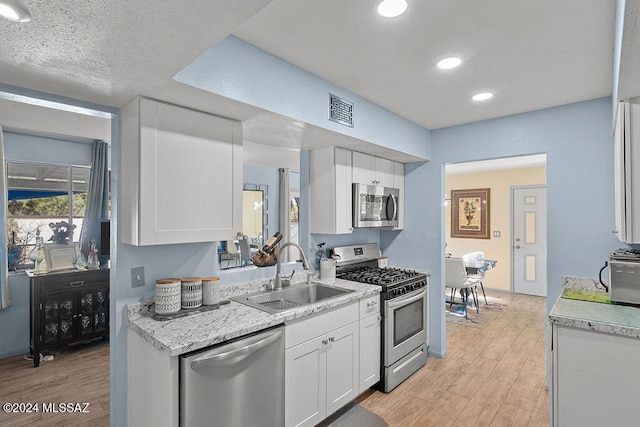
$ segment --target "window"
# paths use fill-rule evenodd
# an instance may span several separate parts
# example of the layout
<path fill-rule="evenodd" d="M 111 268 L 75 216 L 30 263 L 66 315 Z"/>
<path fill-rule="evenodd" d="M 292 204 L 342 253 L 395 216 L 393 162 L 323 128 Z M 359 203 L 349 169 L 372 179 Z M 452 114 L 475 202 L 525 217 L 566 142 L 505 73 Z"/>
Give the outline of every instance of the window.
<path fill-rule="evenodd" d="M 33 261 L 28 257 L 36 245 L 36 237 L 38 233 L 46 243 L 54 233 L 49 224 L 64 221 L 74 225 L 73 241 L 78 243 L 85 211 L 90 172 L 89 167 L 13 162 L 7 162 L 7 173 L 8 200 L 7 207 L 7 227 L 9 270 L 33 268 Z"/>

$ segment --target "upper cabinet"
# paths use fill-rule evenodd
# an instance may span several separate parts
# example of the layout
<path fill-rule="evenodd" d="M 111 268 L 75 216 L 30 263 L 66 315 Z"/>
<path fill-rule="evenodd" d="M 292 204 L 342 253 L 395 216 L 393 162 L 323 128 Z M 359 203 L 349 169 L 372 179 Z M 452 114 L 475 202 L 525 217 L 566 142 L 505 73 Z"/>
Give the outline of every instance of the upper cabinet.
<path fill-rule="evenodd" d="M 309 157 L 310 195 L 310 233 L 337 234 L 351 233 L 353 229 L 352 183 L 360 183 L 400 189 L 398 224 L 395 230 L 402 229 L 404 225 L 404 164 L 386 159 L 373 156 L 336 147 L 328 147 L 322 149 L 312 150 Z"/>
<path fill-rule="evenodd" d="M 145 98 L 138 98 L 122 109 L 121 178 L 121 238 L 124 243 L 141 246 L 148 245 L 232 240 L 237 231 L 242 229 L 242 130 L 241 123 L 201 112 Z"/>
<path fill-rule="evenodd" d="M 352 177 L 354 183 L 358 183 L 372 185 L 377 185 L 385 187 L 394 187 L 394 162 L 390 160 L 358 152 L 352 152 L 353 168 Z"/>
<path fill-rule="evenodd" d="M 640 243 L 640 105 L 637 100 L 619 102 L 615 130 L 615 190 L 616 234 L 622 242 L 633 244 Z"/>
<path fill-rule="evenodd" d="M 310 215 L 310 233 L 343 234 L 352 232 L 352 162 L 351 151 L 336 147 L 329 147 L 310 151 L 309 169 Z"/>

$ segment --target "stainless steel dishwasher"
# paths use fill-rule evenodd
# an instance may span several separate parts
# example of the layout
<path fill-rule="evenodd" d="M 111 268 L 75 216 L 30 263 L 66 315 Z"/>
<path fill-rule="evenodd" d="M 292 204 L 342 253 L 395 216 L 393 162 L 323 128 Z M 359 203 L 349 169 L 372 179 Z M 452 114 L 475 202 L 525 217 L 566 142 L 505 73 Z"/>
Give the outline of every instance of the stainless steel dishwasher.
<path fill-rule="evenodd" d="M 284 426 L 284 384 L 285 378 L 284 327 L 280 326 L 213 347 L 183 355 L 180 359 L 180 427 L 229 427 Z"/>

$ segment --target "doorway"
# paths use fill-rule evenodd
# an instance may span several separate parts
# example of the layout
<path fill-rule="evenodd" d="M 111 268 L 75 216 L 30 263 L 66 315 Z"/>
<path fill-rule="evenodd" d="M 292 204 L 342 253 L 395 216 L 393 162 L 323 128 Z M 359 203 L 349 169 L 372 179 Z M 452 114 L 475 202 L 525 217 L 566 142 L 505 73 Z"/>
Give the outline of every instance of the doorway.
<path fill-rule="evenodd" d="M 477 161 L 445 165 L 445 252 L 458 257 L 474 252 L 483 252 L 484 259 L 497 261 L 495 268 L 487 271 L 484 282 L 485 288 L 506 292 L 514 292 L 513 279 L 513 241 L 512 192 L 514 187 L 546 187 L 546 154 L 533 155 Z M 453 237 L 451 231 L 451 190 L 485 189 L 490 188 L 489 205 L 488 237 L 483 238 Z"/>

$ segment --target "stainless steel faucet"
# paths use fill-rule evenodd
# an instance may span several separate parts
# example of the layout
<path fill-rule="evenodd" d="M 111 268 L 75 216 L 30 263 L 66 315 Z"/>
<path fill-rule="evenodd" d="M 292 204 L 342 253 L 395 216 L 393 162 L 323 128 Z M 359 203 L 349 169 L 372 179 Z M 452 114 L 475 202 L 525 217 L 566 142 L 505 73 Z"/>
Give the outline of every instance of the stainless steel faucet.
<path fill-rule="evenodd" d="M 302 248 L 297 244 L 293 242 L 287 242 L 279 246 L 278 250 L 278 254 L 276 266 L 276 276 L 274 282 L 274 290 L 282 290 L 281 263 L 281 258 L 282 250 L 288 246 L 293 246 L 297 248 L 301 256 L 302 265 L 305 270 L 309 270 L 309 266 L 306 257 Z"/>

